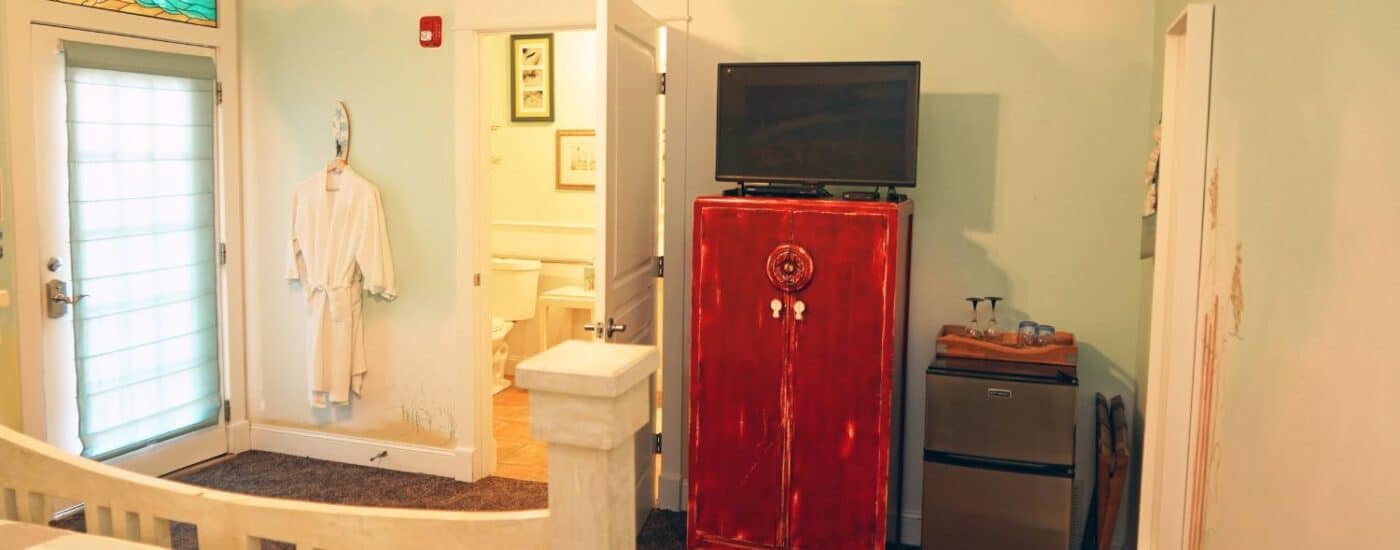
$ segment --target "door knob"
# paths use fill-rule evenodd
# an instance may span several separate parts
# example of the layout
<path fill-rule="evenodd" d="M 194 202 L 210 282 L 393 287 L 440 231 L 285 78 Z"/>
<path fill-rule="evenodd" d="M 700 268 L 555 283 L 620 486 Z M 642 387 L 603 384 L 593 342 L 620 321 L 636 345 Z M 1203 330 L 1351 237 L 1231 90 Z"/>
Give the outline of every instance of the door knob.
<path fill-rule="evenodd" d="M 615 334 L 619 332 L 625 332 L 627 329 L 627 325 L 615 323 L 613 318 L 608 318 L 606 336 L 610 339 Z"/>
<path fill-rule="evenodd" d="M 794 303 L 793 308 L 795 315 L 796 320 L 800 321 L 804 319 L 804 314 L 806 307 L 804 301 L 799 300 Z"/>
<path fill-rule="evenodd" d="M 771 301 L 769 305 L 772 312 L 772 318 L 777 319 L 781 317 L 781 312 L 783 308 L 783 304 L 781 300 L 776 298 Z"/>
<path fill-rule="evenodd" d="M 584 329 L 595 334 L 598 339 L 609 339 L 616 333 L 627 331 L 627 325 L 615 323 L 613 318 L 609 318 L 606 322 L 592 322 L 584 325 Z"/>
<path fill-rule="evenodd" d="M 61 318 L 68 313 L 70 306 L 76 305 L 89 295 L 81 294 L 74 296 L 68 295 L 68 282 L 52 278 L 46 285 L 46 291 L 47 313 L 50 318 L 55 319 Z"/>

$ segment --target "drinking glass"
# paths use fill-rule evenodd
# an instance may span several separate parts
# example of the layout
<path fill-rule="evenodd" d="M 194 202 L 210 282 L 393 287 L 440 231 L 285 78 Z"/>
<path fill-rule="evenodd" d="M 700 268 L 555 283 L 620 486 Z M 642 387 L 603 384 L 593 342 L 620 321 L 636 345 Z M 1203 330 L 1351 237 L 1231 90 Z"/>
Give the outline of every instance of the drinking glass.
<path fill-rule="evenodd" d="M 1049 345 L 1054 342 L 1055 334 L 1055 327 L 1051 325 L 1039 325 L 1037 331 L 1036 344 L 1043 346 Z"/>
<path fill-rule="evenodd" d="M 983 333 L 979 327 L 979 323 L 977 315 L 978 306 L 983 299 L 979 297 L 969 297 L 965 299 L 970 302 L 972 306 L 972 316 L 970 322 L 966 327 L 967 335 L 972 338 L 981 338 Z"/>
<path fill-rule="evenodd" d="M 1019 323 L 1018 330 L 1018 342 L 1021 347 L 1027 347 L 1034 346 L 1037 341 L 1038 324 L 1036 322 L 1027 320 Z"/>
<path fill-rule="evenodd" d="M 996 315 L 996 304 L 1004 298 L 993 296 L 983 298 L 990 303 L 991 310 L 989 319 L 984 332 L 984 337 L 989 340 L 996 340 L 1000 335 L 1000 331 Z"/>

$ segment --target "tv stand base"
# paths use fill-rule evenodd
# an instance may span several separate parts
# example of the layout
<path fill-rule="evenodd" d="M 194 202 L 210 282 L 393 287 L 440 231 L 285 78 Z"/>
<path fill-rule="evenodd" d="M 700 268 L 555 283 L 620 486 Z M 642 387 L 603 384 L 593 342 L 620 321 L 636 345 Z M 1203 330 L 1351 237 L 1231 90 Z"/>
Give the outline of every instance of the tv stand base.
<path fill-rule="evenodd" d="M 803 185 L 750 185 L 740 182 L 736 188 L 723 191 L 724 196 L 731 197 L 770 197 L 793 198 L 827 198 L 833 196 L 823 186 Z"/>

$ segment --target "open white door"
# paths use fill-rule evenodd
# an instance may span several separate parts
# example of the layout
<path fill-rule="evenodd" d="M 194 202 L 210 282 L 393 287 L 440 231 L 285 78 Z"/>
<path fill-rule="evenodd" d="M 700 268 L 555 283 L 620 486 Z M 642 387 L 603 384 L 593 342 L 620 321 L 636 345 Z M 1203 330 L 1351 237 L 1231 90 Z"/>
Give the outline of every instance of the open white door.
<path fill-rule="evenodd" d="M 1208 163 L 1208 142 L 1215 8 L 1209 4 L 1189 4 L 1168 28 L 1164 40 L 1161 165 L 1157 220 L 1141 476 L 1139 538 L 1141 547 L 1168 550 L 1199 547 L 1203 495 L 1200 480 L 1203 453 L 1200 446 L 1202 364 L 1204 324 L 1199 322 L 1208 295 L 1200 293 Z"/>
<path fill-rule="evenodd" d="M 598 126 L 598 169 L 601 176 L 597 185 L 599 224 L 597 262 L 598 283 L 593 328 L 595 338 L 614 343 L 656 345 L 656 299 L 657 203 L 660 178 L 659 154 L 661 23 L 631 0 L 599 0 L 597 6 L 599 91 Z M 650 422 L 637 435 L 638 529 L 653 505 L 654 428 Z M 650 409 L 654 410 L 655 382 L 653 377 Z"/>

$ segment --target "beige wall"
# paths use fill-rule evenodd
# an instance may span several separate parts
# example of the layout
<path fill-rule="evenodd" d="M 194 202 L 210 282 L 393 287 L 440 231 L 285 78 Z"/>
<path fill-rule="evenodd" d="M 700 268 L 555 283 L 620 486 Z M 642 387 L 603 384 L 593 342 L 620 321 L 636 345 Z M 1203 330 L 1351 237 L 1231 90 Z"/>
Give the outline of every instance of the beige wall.
<path fill-rule="evenodd" d="M 512 122 L 510 116 L 510 67 L 507 34 L 485 35 L 480 43 L 481 66 L 488 116 L 491 165 L 489 169 L 492 223 L 493 251 L 498 253 L 591 259 L 594 243 L 591 231 L 565 232 L 565 243 L 555 243 L 546 238 L 554 235 L 525 234 L 501 223 L 512 225 L 522 224 L 592 226 L 595 220 L 596 196 L 590 191 L 555 189 L 555 136 L 557 130 L 596 130 L 596 55 L 593 30 L 554 32 L 555 70 L 555 120 L 551 122 Z"/>
<path fill-rule="evenodd" d="M 1400 191 L 1393 173 L 1400 145 L 1400 47 L 1395 30 L 1400 4 L 1383 0 L 1336 2 L 1217 0 L 1208 164 L 1218 175 L 1217 226 L 1206 235 L 1205 296 L 1220 303 L 1219 331 L 1207 336 L 1218 349 L 1210 457 L 1206 464 L 1203 548 L 1392 548 L 1400 546 L 1400 524 L 1394 521 L 1394 504 L 1400 493 L 1395 399 L 1400 383 L 1393 343 L 1400 332 L 1397 241 L 1400 230 Z M 1158 0 L 1155 30 L 1158 34 L 1186 3 L 1182 0 Z"/>
<path fill-rule="evenodd" d="M 490 159 L 489 171 L 492 253 L 505 255 L 592 261 L 596 247 L 595 222 L 597 199 L 594 191 L 556 189 L 556 130 L 596 130 L 597 69 L 594 30 L 554 31 L 555 120 L 551 122 L 512 122 L 510 114 L 510 66 L 509 33 L 483 35 L 480 46 L 482 81 L 488 112 Z M 537 319 L 517 323 L 507 338 L 513 362 L 539 352 Z M 583 266 L 574 264 L 546 263 L 541 274 L 540 291 L 583 282 Z M 556 332 L 582 323 L 577 322 L 554 323 Z"/>
<path fill-rule="evenodd" d="M 687 185 L 693 194 L 714 193 L 725 186 L 713 182 L 715 64 L 723 61 L 909 59 L 923 62 L 918 187 L 910 192 L 917 203 L 914 238 L 904 493 L 905 526 L 913 526 L 920 513 L 924 368 L 931 359 L 939 325 L 966 322 L 969 309 L 964 296 L 999 295 L 1009 298 L 998 311 L 1003 328 L 1029 317 L 1077 333 L 1082 343 L 1081 464 L 1090 464 L 1093 391 L 1124 395 L 1133 408 L 1136 367 L 1139 269 L 1137 254 L 1142 164 L 1150 142 L 1149 75 L 1153 12 L 1150 3 L 1083 0 L 1044 2 L 994 0 L 971 2 L 874 0 L 757 2 L 734 0 L 690 3 Z"/>
<path fill-rule="evenodd" d="M 244 104 L 245 201 L 246 205 L 249 414 L 251 421 L 438 446 L 469 445 L 470 428 L 457 412 L 465 397 L 457 390 L 470 353 L 455 333 L 455 265 L 453 52 L 450 43 L 439 49 L 422 49 L 416 44 L 418 17 L 429 14 L 447 15 L 446 27 L 452 27 L 452 0 L 414 2 L 303 0 L 291 2 L 243 2 L 240 9 Z M 400 297 L 392 303 L 366 298 L 363 310 L 369 367 L 364 396 L 347 408 L 323 410 L 308 406 L 305 360 L 304 300 L 300 289 L 283 280 L 289 219 L 289 199 L 294 185 L 322 169 L 333 153 L 328 122 L 336 99 L 346 102 L 354 125 L 350 163 L 381 189 Z"/>

